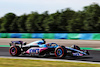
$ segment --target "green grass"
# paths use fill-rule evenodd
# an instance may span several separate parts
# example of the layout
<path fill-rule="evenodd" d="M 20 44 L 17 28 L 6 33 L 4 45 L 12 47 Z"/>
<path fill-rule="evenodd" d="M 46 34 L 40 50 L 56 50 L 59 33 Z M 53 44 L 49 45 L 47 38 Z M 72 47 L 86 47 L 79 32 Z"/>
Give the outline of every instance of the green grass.
<path fill-rule="evenodd" d="M 4 58 L 0 58 L 0 67 L 100 67 L 100 64 L 94 64 L 84 63 L 70 62 L 56 61 L 50 61 L 36 60 L 22 59 L 12 59 Z"/>

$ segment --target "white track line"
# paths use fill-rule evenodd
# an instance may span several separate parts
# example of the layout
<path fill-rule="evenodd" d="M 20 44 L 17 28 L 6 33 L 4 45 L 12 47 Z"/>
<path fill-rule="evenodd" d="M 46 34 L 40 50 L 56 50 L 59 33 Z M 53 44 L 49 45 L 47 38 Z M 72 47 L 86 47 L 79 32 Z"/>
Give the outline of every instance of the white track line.
<path fill-rule="evenodd" d="M 42 58 L 32 58 L 20 57 L 10 57 L 0 56 L 0 58 L 4 58 L 17 59 L 24 59 L 35 60 L 39 60 L 52 61 L 60 61 L 67 62 L 71 62 L 84 63 L 96 64 L 100 64 L 99 62 L 94 62 L 82 61 L 70 60 L 66 60 L 58 59 L 54 59 Z"/>

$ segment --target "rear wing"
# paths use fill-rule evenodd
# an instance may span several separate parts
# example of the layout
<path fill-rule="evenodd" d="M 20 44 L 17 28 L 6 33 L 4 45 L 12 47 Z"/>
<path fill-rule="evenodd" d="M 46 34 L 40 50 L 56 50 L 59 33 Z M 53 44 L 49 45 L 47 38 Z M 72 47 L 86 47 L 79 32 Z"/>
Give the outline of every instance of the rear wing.
<path fill-rule="evenodd" d="M 20 45 L 22 48 L 22 45 L 26 45 L 26 42 L 20 41 L 10 41 L 12 42 L 8 44 L 11 46 L 15 46 Z"/>

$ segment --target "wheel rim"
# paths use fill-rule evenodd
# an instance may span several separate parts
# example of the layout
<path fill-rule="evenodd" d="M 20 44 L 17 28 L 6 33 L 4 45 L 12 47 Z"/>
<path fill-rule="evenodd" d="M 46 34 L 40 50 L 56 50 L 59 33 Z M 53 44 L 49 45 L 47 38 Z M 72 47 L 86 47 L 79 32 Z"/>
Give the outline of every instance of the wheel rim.
<path fill-rule="evenodd" d="M 11 49 L 11 54 L 14 55 L 16 54 L 16 50 L 13 46 Z"/>
<path fill-rule="evenodd" d="M 60 56 L 61 56 L 63 52 L 62 53 L 62 49 L 58 49 L 57 51 L 57 55 Z"/>

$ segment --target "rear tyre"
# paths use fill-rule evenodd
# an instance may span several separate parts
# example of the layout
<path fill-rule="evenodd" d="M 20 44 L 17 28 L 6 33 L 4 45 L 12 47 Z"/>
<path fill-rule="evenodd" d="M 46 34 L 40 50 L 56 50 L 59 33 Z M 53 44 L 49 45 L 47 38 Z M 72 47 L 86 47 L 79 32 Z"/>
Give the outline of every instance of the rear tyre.
<path fill-rule="evenodd" d="M 67 51 L 65 47 L 64 46 L 60 46 L 56 48 L 55 51 L 55 56 L 59 58 L 64 58 L 66 55 Z"/>
<path fill-rule="evenodd" d="M 18 46 L 13 46 L 11 47 L 10 47 L 9 51 L 10 55 L 15 56 L 19 56 L 21 53 L 21 48 Z"/>

